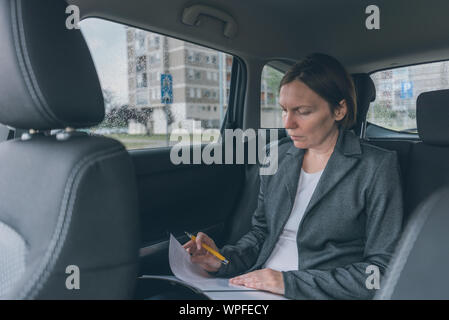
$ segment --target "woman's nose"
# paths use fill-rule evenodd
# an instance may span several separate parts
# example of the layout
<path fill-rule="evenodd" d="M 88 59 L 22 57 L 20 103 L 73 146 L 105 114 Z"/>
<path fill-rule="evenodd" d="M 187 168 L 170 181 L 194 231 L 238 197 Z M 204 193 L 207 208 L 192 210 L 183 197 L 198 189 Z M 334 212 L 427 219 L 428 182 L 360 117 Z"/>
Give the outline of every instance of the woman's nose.
<path fill-rule="evenodd" d="M 291 113 L 287 113 L 284 117 L 284 127 L 287 129 L 291 129 L 295 128 L 296 125 L 294 119 L 293 115 Z"/>

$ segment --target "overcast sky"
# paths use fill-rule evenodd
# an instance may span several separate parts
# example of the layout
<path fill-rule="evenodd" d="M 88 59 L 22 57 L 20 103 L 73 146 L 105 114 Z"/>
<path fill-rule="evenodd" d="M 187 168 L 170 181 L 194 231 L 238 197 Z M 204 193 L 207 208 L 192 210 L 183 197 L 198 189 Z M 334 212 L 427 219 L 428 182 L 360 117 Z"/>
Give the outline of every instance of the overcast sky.
<path fill-rule="evenodd" d="M 87 42 L 97 70 L 102 88 L 112 90 L 120 104 L 126 104 L 128 101 L 127 66 L 127 62 L 126 33 L 125 26 L 115 23 L 95 18 L 89 18 L 80 22 L 81 30 Z"/>

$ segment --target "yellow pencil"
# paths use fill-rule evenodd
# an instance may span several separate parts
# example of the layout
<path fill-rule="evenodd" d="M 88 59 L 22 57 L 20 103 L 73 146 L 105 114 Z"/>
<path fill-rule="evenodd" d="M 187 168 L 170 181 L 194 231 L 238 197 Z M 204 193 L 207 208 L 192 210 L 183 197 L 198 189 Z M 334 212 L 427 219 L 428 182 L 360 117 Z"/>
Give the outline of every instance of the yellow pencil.
<path fill-rule="evenodd" d="M 223 256 L 218 252 L 213 249 L 209 246 L 203 243 L 202 242 L 202 247 L 219 259 L 225 265 L 229 263 L 229 261 Z M 185 232 L 188 237 L 192 240 L 195 241 L 197 237 L 187 232 Z"/>

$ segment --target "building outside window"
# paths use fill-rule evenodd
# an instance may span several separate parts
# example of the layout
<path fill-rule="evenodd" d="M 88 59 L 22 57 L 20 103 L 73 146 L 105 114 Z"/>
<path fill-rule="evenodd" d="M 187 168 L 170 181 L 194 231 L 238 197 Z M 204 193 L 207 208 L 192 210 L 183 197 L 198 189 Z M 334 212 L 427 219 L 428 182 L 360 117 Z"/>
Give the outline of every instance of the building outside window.
<path fill-rule="evenodd" d="M 136 95 L 136 101 L 137 105 L 148 105 L 148 102 L 147 91 L 138 91 Z"/>
<path fill-rule="evenodd" d="M 147 74 L 145 73 L 138 73 L 136 77 L 137 81 L 137 88 L 146 88 L 148 86 L 147 83 Z"/>
<path fill-rule="evenodd" d="M 136 38 L 135 44 L 136 52 L 138 55 L 144 53 L 145 51 L 145 33 L 142 31 L 140 31 L 136 33 Z"/>
<path fill-rule="evenodd" d="M 146 65 L 147 57 L 145 56 L 139 56 L 138 58 L 137 56 L 136 71 L 137 72 L 145 72 L 146 70 Z"/>

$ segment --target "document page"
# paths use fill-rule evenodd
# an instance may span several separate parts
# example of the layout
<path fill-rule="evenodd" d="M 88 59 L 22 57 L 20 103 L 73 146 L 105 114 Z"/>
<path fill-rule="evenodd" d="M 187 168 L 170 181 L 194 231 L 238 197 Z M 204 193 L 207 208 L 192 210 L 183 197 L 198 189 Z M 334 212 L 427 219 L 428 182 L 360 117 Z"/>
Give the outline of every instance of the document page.
<path fill-rule="evenodd" d="M 255 289 L 249 288 L 247 287 L 230 284 L 227 278 L 217 278 L 213 277 L 197 265 L 191 262 L 189 253 L 185 250 L 176 238 L 170 233 L 169 254 L 169 262 L 171 270 L 176 277 L 192 286 L 204 291 L 255 291 Z"/>
<path fill-rule="evenodd" d="M 229 279 L 225 278 L 217 278 L 210 275 L 200 267 L 191 262 L 189 253 L 185 250 L 176 238 L 170 233 L 169 252 L 169 264 L 174 276 L 145 275 L 141 278 L 160 279 L 180 283 L 191 288 L 193 291 L 200 291 L 211 299 L 218 300 L 238 300 L 242 299 L 247 300 L 281 300 L 288 299 L 281 295 L 241 286 L 234 285 L 229 283 Z"/>

